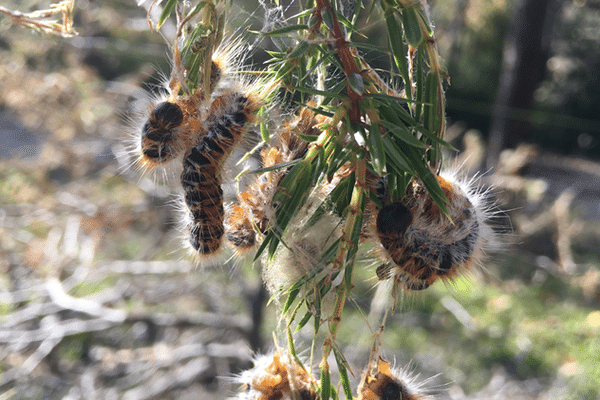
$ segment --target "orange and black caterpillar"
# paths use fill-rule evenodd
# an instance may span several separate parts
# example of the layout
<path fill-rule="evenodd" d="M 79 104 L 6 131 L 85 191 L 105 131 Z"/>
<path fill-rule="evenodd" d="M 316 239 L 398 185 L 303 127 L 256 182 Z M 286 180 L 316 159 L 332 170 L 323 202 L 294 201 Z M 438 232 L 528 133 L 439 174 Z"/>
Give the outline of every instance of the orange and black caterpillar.
<path fill-rule="evenodd" d="M 415 377 L 411 377 L 406 371 L 395 369 L 391 370 L 388 362 L 380 357 L 373 372 L 370 365 L 362 378 L 358 390 L 358 400 L 425 400 L 431 398 L 423 393 L 423 387 L 427 380 L 423 382 L 415 382 Z"/>
<path fill-rule="evenodd" d="M 196 143 L 198 136 L 202 134 L 202 121 L 206 107 L 206 98 L 203 88 L 190 89 L 184 82 L 180 81 L 184 75 L 183 68 L 179 55 L 179 50 L 175 46 L 173 73 L 169 81 L 164 84 L 166 92 L 150 105 L 146 112 L 147 116 L 141 128 L 141 135 L 138 142 L 132 146 L 137 157 L 134 163 L 145 169 L 154 169 L 173 160 Z M 211 63 L 211 69 L 209 86 L 210 94 L 216 89 L 223 77 L 226 66 L 226 59 L 231 56 L 226 52 L 215 54 L 215 58 Z M 134 136 L 140 135 L 137 130 Z M 140 129 L 139 124 L 135 130 Z"/>
<path fill-rule="evenodd" d="M 236 379 L 245 390 L 232 399 L 259 400 L 281 400 L 285 399 L 316 400 L 321 398 L 318 389 L 318 383 L 311 371 L 297 363 L 296 359 L 287 352 L 279 349 L 273 353 L 255 358 L 255 367 L 245 371 Z"/>
<path fill-rule="evenodd" d="M 224 159 L 229 155 L 233 147 L 245 133 L 244 125 L 252 120 L 257 103 L 248 96 L 236 91 L 227 91 L 213 101 L 203 136 L 193 148 L 185 155 L 181 180 L 184 191 L 184 199 L 189 219 L 188 228 L 189 242 L 194 251 L 199 255 L 213 255 L 220 249 L 224 231 L 224 217 L 223 196 L 220 173 Z"/>
<path fill-rule="evenodd" d="M 446 205 L 448 216 L 444 214 L 427 192 L 422 183 L 417 178 L 408 186 L 406 196 L 401 200 L 384 205 L 376 214 L 376 234 L 383 248 L 382 252 L 385 262 L 375 270 L 380 281 L 393 278 L 396 284 L 400 284 L 410 290 L 425 290 L 438 279 L 451 280 L 469 267 L 480 254 L 492 232 L 486 221 L 489 216 L 488 211 L 481 203 L 481 193 L 467 187 L 464 182 L 457 182 L 453 176 L 436 176 L 441 188 L 448 201 Z"/>
<path fill-rule="evenodd" d="M 226 218 L 227 232 L 227 239 L 238 251 L 243 252 L 251 249 L 255 246 L 257 241 L 255 227 L 264 235 L 274 222 L 274 207 L 272 200 L 279 183 L 287 172 L 287 168 L 280 168 L 260 174 L 252 183 L 246 191 L 238 194 L 238 203 L 232 205 Z M 303 108 L 294 123 L 285 123 L 278 133 L 276 138 L 278 145 L 265 148 L 261 152 L 261 168 L 273 167 L 302 157 L 308 146 L 308 142 L 301 139 L 295 134 L 299 133 L 305 135 L 317 135 L 321 132 L 315 127 L 321 121 L 309 108 Z"/>

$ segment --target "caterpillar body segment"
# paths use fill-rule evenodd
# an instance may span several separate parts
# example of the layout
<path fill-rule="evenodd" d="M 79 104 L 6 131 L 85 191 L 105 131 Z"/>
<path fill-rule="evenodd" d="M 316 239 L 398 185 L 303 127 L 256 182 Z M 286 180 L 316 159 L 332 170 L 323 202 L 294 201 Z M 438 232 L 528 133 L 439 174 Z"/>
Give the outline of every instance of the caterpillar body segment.
<path fill-rule="evenodd" d="M 150 116 L 147 122 L 143 125 L 142 130 L 141 144 L 142 154 L 147 163 L 155 163 L 159 164 L 171 160 L 177 156 L 178 150 L 175 144 L 178 139 L 178 129 L 183 121 L 183 112 L 179 106 L 175 103 L 167 102 L 161 102 L 150 112 Z"/>

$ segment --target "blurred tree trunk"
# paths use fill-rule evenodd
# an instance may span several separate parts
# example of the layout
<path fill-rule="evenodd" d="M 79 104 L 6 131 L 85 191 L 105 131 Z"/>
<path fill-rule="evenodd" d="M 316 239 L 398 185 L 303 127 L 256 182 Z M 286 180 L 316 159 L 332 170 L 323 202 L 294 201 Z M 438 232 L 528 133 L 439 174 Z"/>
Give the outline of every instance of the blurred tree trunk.
<path fill-rule="evenodd" d="M 459 40 L 460 33 L 465 29 L 466 12 L 469 4 L 469 0 L 457 0 L 454 9 L 454 16 L 449 25 L 447 31 L 447 35 L 450 39 L 450 47 L 447 53 L 448 60 L 447 65 L 458 65 L 458 59 L 461 55 Z"/>
<path fill-rule="evenodd" d="M 526 133 L 530 126 L 530 118 L 533 95 L 542 80 L 549 51 L 549 41 L 547 35 L 550 11 L 553 0 L 515 0 L 513 19 L 506 37 L 504 45 L 500 78 L 494 106 L 490 130 L 487 157 L 487 167 L 491 168 L 497 164 L 499 155 L 503 148 L 514 147 L 524 139 Z"/>
<path fill-rule="evenodd" d="M 265 305 L 269 295 L 265 286 L 261 281 L 255 290 L 248 289 L 246 296 L 250 309 L 252 321 L 252 327 L 249 333 L 249 345 L 253 352 L 258 353 L 263 353 L 268 349 L 263 341 L 262 334 L 262 325 L 264 317 Z"/>

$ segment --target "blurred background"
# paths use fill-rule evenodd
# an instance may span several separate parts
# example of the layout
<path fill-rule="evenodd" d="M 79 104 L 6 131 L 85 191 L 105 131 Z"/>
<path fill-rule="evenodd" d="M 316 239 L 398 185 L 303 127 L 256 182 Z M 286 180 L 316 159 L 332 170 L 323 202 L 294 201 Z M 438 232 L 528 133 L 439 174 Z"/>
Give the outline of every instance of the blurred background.
<path fill-rule="evenodd" d="M 160 72 L 169 73 L 168 49 L 161 35 L 148 29 L 145 9 L 130 1 L 75 0 L 74 28 L 80 35 L 68 39 L 6 24 L 10 18 L 0 14 L 0 399 L 223 399 L 233 394 L 232 376 L 251 366 L 251 355 L 272 348 L 277 316 L 261 284 L 258 270 L 239 263 L 198 270 L 182 251 L 172 202 L 174 189 L 126 170 L 120 155 L 132 104 L 160 81 Z M 484 262 L 482 272 L 448 287 L 438 284 L 405 300 L 388 323 L 383 352 L 399 366 L 410 364 L 421 380 L 433 376 L 432 389 L 443 399 L 600 399 L 600 126 L 600 0 L 439 0 L 429 2 L 439 50 L 451 78 L 447 93 L 449 127 L 446 139 L 462 151 L 456 156 L 470 174 L 483 173 L 482 184 L 493 187 L 496 204 L 504 211 L 497 223 L 503 233 L 502 250 Z M 357 271 L 356 286 L 339 336 L 356 377 L 360 376 L 370 349 L 370 332 L 362 327 L 374 290 L 372 265 Z M 258 31 L 278 17 L 253 1 L 233 2 L 232 25 L 247 23 Z M 360 22 L 371 44 L 386 49 L 381 20 L 366 13 Z M 49 3 L 4 1 L 4 7 L 25 12 L 49 7 Z M 385 52 L 364 53 L 375 68 L 389 68 Z M 310 344 L 311 330 L 299 332 L 299 343 Z M 343 12 L 350 12 L 356 5 L 350 0 L 339 5 Z M 267 57 L 257 48 L 255 63 L 260 64 Z"/>

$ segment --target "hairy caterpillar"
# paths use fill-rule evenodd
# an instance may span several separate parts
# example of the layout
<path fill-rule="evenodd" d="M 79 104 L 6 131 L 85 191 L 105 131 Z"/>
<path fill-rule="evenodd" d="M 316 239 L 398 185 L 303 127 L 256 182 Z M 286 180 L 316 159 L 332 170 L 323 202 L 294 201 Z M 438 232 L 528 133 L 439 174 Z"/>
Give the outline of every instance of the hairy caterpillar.
<path fill-rule="evenodd" d="M 142 170 L 154 170 L 160 167 L 165 173 L 178 171 L 180 177 L 179 182 L 184 191 L 179 207 L 186 233 L 186 242 L 196 255 L 215 255 L 220 249 L 225 230 L 223 222 L 224 218 L 223 193 L 221 188 L 223 164 L 232 149 L 245 133 L 245 124 L 254 122 L 254 113 L 264 102 L 273 86 L 266 81 L 248 81 L 240 78 L 241 64 L 246 48 L 239 39 L 224 43 L 215 50 L 210 63 L 210 72 L 206 78 L 201 64 L 199 73 L 200 81 L 193 84 L 188 78 L 190 72 L 183 63 L 177 40 L 172 47 L 172 69 L 170 77 L 165 80 L 162 92 L 153 99 L 135 123 L 127 153 L 135 158 L 131 164 Z M 209 79 L 205 85 L 203 79 Z"/>
<path fill-rule="evenodd" d="M 483 200 L 485 193 L 472 186 L 474 181 L 458 180 L 455 173 L 444 173 L 437 178 L 441 188 L 448 201 L 446 205 L 448 216 L 437 206 L 420 181 L 415 178 L 408 186 L 406 196 L 400 201 L 384 205 L 377 213 L 375 225 L 376 235 L 381 245 L 380 251 L 381 257 L 384 261 L 376 270 L 379 280 L 393 279 L 394 283 L 412 291 L 425 290 L 437 280 L 451 281 L 479 260 L 494 238 L 494 232 L 489 225 L 490 209 Z"/>
<path fill-rule="evenodd" d="M 172 93 L 152 108 L 148 120 L 143 124 L 140 146 L 140 157 L 138 162 L 144 166 L 153 167 L 163 164 L 177 157 L 184 149 L 189 147 L 195 141 L 196 137 L 201 131 L 201 118 L 204 95 L 203 91 L 199 89 L 194 91 L 190 94 L 184 96 L 176 94 L 181 89 L 181 84 L 172 78 L 170 85 Z M 211 78 L 210 87 L 214 90 L 222 75 L 222 68 L 214 60 L 211 65 Z"/>
<path fill-rule="evenodd" d="M 184 200 L 188 210 L 188 227 L 190 246 L 200 255 L 211 255 L 219 250 L 225 230 L 224 225 L 224 218 L 223 195 L 220 176 L 222 163 L 245 132 L 244 125 L 252 121 L 254 112 L 259 104 L 249 96 L 236 91 L 227 91 L 213 101 L 206 125 L 206 130 L 199 142 L 184 156 L 183 171 L 181 177 L 181 182 L 184 189 Z"/>
<path fill-rule="evenodd" d="M 370 366 L 363 376 L 359 385 L 358 392 L 358 400 L 425 400 L 431 398 L 424 393 L 423 386 L 427 384 L 430 378 L 422 382 L 416 382 L 416 379 L 403 369 L 390 369 L 389 362 L 379 358 L 374 372 Z"/>
<path fill-rule="evenodd" d="M 173 54 L 174 62 L 172 76 L 164 83 L 162 91 L 145 107 L 145 111 L 136 120 L 132 121 L 132 136 L 128 151 L 134 154 L 133 165 L 142 170 L 154 170 L 174 160 L 195 145 L 198 139 L 203 133 L 203 121 L 206 117 L 207 110 L 206 97 L 202 85 L 194 89 L 188 87 L 184 79 L 185 74 L 180 58 L 178 48 L 174 47 Z M 223 46 L 216 50 L 211 64 L 210 81 L 208 86 L 211 94 L 222 84 L 226 77 L 228 68 L 227 63 L 233 58 L 233 54 L 239 51 L 235 45 L 227 48 Z"/>
<path fill-rule="evenodd" d="M 253 249 L 257 242 L 255 226 L 262 235 L 275 223 L 275 212 L 272 200 L 278 185 L 280 181 L 287 172 L 287 168 L 279 168 L 261 174 L 252 182 L 247 191 L 238 194 L 238 203 L 232 205 L 226 219 L 228 241 L 241 253 Z M 276 135 L 277 145 L 267 147 L 261 151 L 261 167 L 266 168 L 274 167 L 299 158 L 304 154 L 308 146 L 307 142 L 299 138 L 296 134 L 311 135 L 319 135 L 319 130 L 315 127 L 320 121 L 311 110 L 304 108 L 300 112 L 294 123 L 286 122 Z"/>
<path fill-rule="evenodd" d="M 255 400 L 281 400 L 285 399 L 316 400 L 320 398 L 317 381 L 312 374 L 296 363 L 291 355 L 286 351 L 279 349 L 271 354 L 257 357 L 254 368 L 243 372 L 238 379 L 243 386 L 245 391 L 238 394 L 234 399 Z"/>

